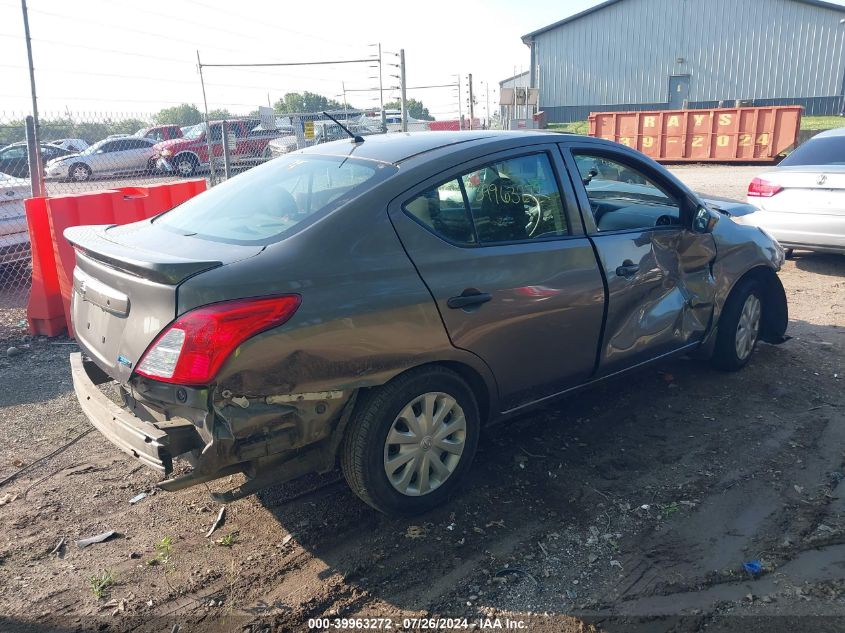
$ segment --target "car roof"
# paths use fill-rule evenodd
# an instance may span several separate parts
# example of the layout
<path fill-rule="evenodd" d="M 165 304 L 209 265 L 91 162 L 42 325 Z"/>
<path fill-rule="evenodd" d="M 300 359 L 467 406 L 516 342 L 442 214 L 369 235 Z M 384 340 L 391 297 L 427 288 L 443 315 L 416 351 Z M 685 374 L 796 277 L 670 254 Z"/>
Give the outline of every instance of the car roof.
<path fill-rule="evenodd" d="M 365 142 L 355 145 L 345 139 L 306 148 L 303 152 L 313 154 L 351 156 L 393 164 L 398 164 L 416 156 L 446 147 L 459 145 L 462 149 L 498 140 L 517 139 L 528 141 L 539 140 L 551 141 L 549 132 L 525 131 L 473 131 L 429 131 L 404 133 L 397 132 L 364 136 Z"/>
<path fill-rule="evenodd" d="M 836 137 L 845 136 L 845 127 L 841 127 L 828 130 L 821 132 L 808 140 L 812 140 L 812 138 L 817 138 Z"/>

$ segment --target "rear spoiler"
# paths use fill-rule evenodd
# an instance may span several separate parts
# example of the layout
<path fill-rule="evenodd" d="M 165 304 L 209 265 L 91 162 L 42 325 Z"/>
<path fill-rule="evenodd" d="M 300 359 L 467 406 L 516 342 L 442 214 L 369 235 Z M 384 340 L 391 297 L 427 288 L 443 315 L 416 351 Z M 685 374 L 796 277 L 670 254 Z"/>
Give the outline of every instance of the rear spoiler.
<path fill-rule="evenodd" d="M 105 235 L 106 230 L 117 225 L 72 226 L 64 231 L 64 235 L 76 251 L 91 259 L 98 261 L 121 271 L 156 282 L 174 285 L 195 274 L 224 265 L 222 261 L 210 259 L 206 260 L 188 259 L 166 254 L 129 247 L 107 239 Z"/>

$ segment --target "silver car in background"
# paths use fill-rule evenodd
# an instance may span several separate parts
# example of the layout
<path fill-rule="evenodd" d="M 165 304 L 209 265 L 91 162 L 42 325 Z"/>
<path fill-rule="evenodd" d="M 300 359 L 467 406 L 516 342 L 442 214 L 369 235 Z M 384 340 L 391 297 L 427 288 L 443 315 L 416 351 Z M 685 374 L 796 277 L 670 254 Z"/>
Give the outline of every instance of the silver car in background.
<path fill-rule="evenodd" d="M 818 134 L 797 148 L 777 166 L 753 179 L 749 186 L 747 200 L 757 208 L 756 212 L 734 219 L 741 223 L 759 226 L 777 239 L 791 256 L 792 249 L 824 252 L 845 253 L 845 127 Z"/>
<path fill-rule="evenodd" d="M 154 167 L 153 162 L 155 140 L 145 138 L 123 137 L 121 138 L 108 138 L 92 145 L 80 153 L 62 157 L 50 161 L 45 165 L 46 178 L 52 180 L 69 180 L 79 182 L 85 182 L 95 176 L 107 176 L 151 171 Z"/>
<path fill-rule="evenodd" d="M 0 266 L 18 263 L 29 259 L 30 246 L 25 213 L 24 200 L 31 195 L 30 183 L 28 179 L 14 177 L 4 173 L 0 173 Z"/>

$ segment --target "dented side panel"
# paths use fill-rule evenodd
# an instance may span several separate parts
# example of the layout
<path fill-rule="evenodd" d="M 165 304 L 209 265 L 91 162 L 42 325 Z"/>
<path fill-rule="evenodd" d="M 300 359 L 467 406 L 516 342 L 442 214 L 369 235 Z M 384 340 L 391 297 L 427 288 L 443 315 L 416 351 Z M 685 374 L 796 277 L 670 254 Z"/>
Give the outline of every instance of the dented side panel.
<path fill-rule="evenodd" d="M 710 265 L 717 254 L 712 236 L 696 234 L 682 229 L 658 229 L 631 233 L 596 235 L 592 238 L 600 257 L 608 285 L 608 304 L 604 335 L 599 355 L 599 375 L 604 375 L 686 346 L 703 338 L 710 323 L 716 288 Z M 637 267 L 636 272 L 626 275 L 616 270 L 624 265 Z"/>

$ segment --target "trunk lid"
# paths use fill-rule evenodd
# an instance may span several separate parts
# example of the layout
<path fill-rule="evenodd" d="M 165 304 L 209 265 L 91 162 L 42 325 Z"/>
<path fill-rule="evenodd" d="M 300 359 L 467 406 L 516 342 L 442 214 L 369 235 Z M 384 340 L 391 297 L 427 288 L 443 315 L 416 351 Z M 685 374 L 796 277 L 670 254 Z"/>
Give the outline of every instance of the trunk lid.
<path fill-rule="evenodd" d="M 761 175 L 761 178 L 780 186 L 784 189 L 770 198 L 759 198 L 759 206 L 765 210 L 789 213 L 814 213 L 828 215 L 845 215 L 845 166 L 838 165 L 782 167 Z"/>
<path fill-rule="evenodd" d="M 76 266 L 74 270 L 71 314 L 77 340 L 86 353 L 113 378 L 123 383 L 128 381 L 134 368 L 149 345 L 167 324 L 177 316 L 177 292 L 180 283 L 197 274 L 257 255 L 264 247 L 218 243 L 173 232 L 148 220 L 127 225 L 83 226 L 66 229 L 65 236 L 76 249 Z"/>

